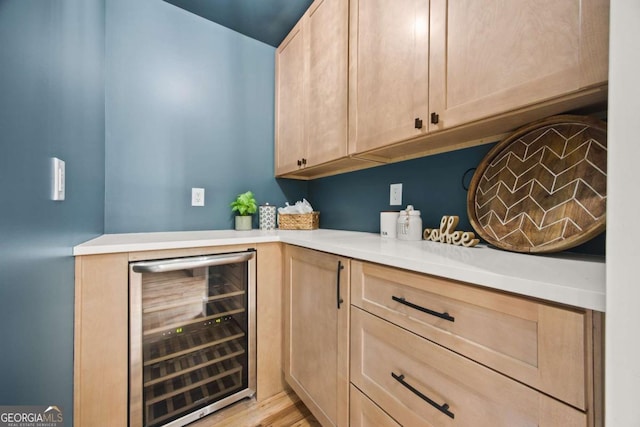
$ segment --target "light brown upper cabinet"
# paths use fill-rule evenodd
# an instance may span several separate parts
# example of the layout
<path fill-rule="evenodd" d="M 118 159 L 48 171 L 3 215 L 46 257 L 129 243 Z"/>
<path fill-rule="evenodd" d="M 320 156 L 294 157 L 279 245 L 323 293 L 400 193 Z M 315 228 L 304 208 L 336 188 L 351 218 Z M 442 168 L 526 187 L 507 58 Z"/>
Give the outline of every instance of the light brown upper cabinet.
<path fill-rule="evenodd" d="M 587 107 L 595 111 L 604 111 L 607 97 L 609 0 L 455 0 L 316 0 L 276 52 L 276 175 L 304 179 L 310 179 L 402 160 L 498 141 L 520 126 L 545 117 Z"/>
<path fill-rule="evenodd" d="M 437 114 L 438 120 L 430 124 L 430 131 L 445 129 L 515 110 L 574 93 L 582 89 L 601 84 L 607 80 L 608 42 L 608 0 L 537 0 L 533 1 L 471 0 L 431 0 L 431 13 L 429 69 L 429 112 Z"/>
<path fill-rule="evenodd" d="M 429 0 L 351 0 L 350 5 L 349 131 L 349 153 L 358 153 L 399 141 L 423 135 L 428 131 L 428 103 L 429 4 Z"/>
<path fill-rule="evenodd" d="M 304 136 L 304 81 L 303 77 L 304 71 L 304 45 L 302 29 L 304 23 L 300 20 L 276 51 L 275 71 L 276 79 L 276 105 L 275 110 L 276 118 L 275 135 L 276 147 L 275 152 L 276 174 L 297 169 L 297 162 L 303 158 L 304 154 L 303 140 Z"/>
<path fill-rule="evenodd" d="M 347 152 L 348 11 L 348 0 L 316 0 L 278 48 L 276 52 L 276 130 L 275 136 L 276 150 L 276 175 L 282 175 L 344 157 Z"/>
<path fill-rule="evenodd" d="M 480 0 L 350 0 L 349 151 L 351 155 L 383 162 L 392 162 L 495 141 L 519 126 L 547 116 L 605 101 L 608 64 L 608 0 L 522 1 Z"/>

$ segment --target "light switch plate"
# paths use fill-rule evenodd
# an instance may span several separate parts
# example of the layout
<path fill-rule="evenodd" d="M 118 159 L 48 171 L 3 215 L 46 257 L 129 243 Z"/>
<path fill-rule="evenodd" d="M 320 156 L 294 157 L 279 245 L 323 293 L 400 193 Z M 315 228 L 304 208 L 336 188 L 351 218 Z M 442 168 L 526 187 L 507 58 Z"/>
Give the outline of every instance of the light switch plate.
<path fill-rule="evenodd" d="M 58 158 L 55 157 L 51 159 L 51 199 L 55 201 L 61 201 L 65 200 L 65 179 L 66 181 L 65 172 L 65 162 Z"/>

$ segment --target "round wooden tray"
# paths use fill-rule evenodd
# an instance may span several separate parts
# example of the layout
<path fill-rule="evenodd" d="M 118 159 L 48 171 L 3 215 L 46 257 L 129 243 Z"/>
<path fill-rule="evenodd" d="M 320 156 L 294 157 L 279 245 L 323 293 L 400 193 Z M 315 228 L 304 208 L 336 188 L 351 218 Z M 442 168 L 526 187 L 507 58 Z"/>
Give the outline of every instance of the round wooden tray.
<path fill-rule="evenodd" d="M 578 245 L 596 236 L 605 229 L 606 217 L 607 135 L 605 122 L 589 117 L 570 115 L 561 115 L 542 120 L 523 127 L 497 145 L 487 154 L 478 167 L 469 186 L 467 209 L 471 224 L 478 234 L 489 243 L 497 247 L 515 252 L 536 253 L 558 252 Z"/>

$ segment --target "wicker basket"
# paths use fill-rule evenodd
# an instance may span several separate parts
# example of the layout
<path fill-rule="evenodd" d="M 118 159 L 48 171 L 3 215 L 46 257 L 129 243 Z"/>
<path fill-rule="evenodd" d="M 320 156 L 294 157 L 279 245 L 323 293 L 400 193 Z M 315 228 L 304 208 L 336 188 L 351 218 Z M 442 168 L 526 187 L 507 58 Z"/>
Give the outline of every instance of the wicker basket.
<path fill-rule="evenodd" d="M 314 211 L 306 214 L 278 214 L 278 228 L 284 230 L 311 230 L 319 228 L 319 212 Z"/>

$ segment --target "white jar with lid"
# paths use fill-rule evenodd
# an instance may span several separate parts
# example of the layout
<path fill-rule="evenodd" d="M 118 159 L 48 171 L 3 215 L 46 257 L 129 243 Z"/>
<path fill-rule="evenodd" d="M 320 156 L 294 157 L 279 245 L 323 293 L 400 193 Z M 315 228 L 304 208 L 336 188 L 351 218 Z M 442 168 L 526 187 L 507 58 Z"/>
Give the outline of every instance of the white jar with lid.
<path fill-rule="evenodd" d="M 421 213 L 419 210 L 415 210 L 412 205 L 408 205 L 406 210 L 401 210 L 397 220 L 397 239 L 402 240 L 407 240 L 416 241 L 422 240 L 422 226 Z"/>

